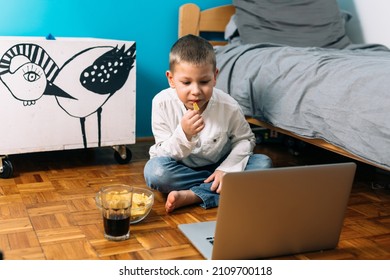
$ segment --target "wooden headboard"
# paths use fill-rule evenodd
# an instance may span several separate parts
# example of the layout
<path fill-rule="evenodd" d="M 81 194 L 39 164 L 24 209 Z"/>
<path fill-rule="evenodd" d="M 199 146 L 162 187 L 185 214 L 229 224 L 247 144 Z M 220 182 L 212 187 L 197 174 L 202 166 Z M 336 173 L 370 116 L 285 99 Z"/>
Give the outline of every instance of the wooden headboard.
<path fill-rule="evenodd" d="M 208 9 L 201 11 L 199 7 L 195 4 L 189 3 L 181 6 L 179 10 L 179 28 L 178 32 L 179 38 L 185 35 L 190 34 L 201 36 L 201 32 L 218 32 L 223 33 L 231 17 L 235 12 L 235 7 L 232 5 L 226 5 Z M 210 43 L 215 46 L 218 45 L 222 45 L 226 44 L 226 41 L 217 41 L 211 40 Z"/>

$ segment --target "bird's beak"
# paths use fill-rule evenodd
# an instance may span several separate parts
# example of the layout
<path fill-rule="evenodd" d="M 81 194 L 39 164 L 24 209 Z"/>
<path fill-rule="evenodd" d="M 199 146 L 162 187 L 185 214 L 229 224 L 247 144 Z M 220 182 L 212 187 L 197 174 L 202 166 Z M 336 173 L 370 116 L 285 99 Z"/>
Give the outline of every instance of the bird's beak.
<path fill-rule="evenodd" d="M 77 99 L 75 98 L 54 84 L 50 82 L 48 82 L 46 86 L 45 90 L 43 94 L 46 95 L 51 95 L 66 98 L 73 99 Z"/>

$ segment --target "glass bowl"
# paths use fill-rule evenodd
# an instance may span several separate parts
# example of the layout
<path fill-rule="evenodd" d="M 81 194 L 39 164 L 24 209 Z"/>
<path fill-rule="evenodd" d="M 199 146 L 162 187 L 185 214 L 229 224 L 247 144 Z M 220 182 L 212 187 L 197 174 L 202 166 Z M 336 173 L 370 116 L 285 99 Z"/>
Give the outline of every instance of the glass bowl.
<path fill-rule="evenodd" d="M 132 224 L 137 223 L 143 220 L 148 215 L 152 208 L 154 201 L 154 193 L 150 190 L 146 188 L 134 187 L 133 188 L 133 192 L 132 203 L 131 214 L 130 223 Z"/>
<path fill-rule="evenodd" d="M 134 224 L 139 222 L 143 220 L 148 215 L 152 208 L 154 201 L 154 193 L 150 189 L 138 187 L 132 187 L 133 192 L 132 197 L 131 215 L 130 220 L 130 224 Z M 96 204 L 99 209 L 102 209 L 101 192 L 97 192 L 95 199 Z"/>

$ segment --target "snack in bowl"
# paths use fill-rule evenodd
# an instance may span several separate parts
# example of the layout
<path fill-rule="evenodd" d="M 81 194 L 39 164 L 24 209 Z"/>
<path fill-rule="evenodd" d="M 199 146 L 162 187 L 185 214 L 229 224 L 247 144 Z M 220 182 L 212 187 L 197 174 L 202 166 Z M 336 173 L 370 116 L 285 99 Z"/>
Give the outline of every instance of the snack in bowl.
<path fill-rule="evenodd" d="M 102 197 L 102 191 L 98 192 L 95 198 L 96 204 L 99 209 L 108 208 L 116 209 L 121 208 L 128 208 L 130 205 L 130 198 L 132 198 L 130 220 L 130 224 L 138 223 L 146 217 L 149 213 L 151 209 L 154 202 L 154 195 L 152 191 L 148 189 L 144 188 L 136 187 L 132 187 L 132 193 L 123 194 L 117 191 L 110 191 L 105 194 L 104 203 Z"/>
<path fill-rule="evenodd" d="M 133 193 L 131 211 L 131 216 L 130 223 L 133 224 L 139 222 L 145 218 L 149 213 L 151 209 L 154 202 L 154 195 L 152 191 L 148 189 L 144 188 L 133 187 Z"/>
<path fill-rule="evenodd" d="M 126 191 L 111 191 L 105 194 L 106 207 L 116 209 L 122 208 L 126 208 L 130 206 L 130 201 L 129 201 L 132 195 L 132 194 Z"/>

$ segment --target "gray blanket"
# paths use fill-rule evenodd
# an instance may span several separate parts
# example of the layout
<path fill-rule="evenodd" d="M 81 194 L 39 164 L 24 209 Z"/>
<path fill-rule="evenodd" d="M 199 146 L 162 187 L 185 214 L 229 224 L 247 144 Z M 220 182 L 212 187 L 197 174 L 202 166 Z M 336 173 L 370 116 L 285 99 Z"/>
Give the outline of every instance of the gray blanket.
<path fill-rule="evenodd" d="M 342 50 L 317 48 L 303 48 L 264 44 L 241 45 L 237 42 L 216 49 L 218 67 L 220 72 L 217 82 L 217 87 L 229 93 L 240 103 L 245 115 L 260 119 L 276 126 L 305 137 L 322 139 L 369 161 L 389 169 L 390 165 L 390 53 L 383 47 L 376 45 L 354 45 Z"/>

